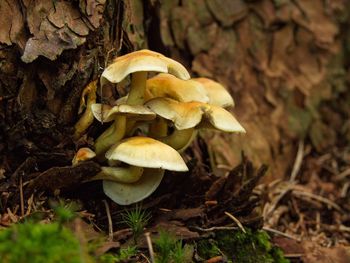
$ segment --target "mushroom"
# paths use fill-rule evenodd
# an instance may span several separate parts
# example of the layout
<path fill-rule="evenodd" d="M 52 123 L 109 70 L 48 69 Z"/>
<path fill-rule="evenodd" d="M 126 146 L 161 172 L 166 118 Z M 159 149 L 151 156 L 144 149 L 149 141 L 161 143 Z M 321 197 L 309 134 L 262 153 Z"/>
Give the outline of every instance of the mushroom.
<path fill-rule="evenodd" d="M 127 75 L 132 74 L 130 91 L 127 100 L 127 104 L 132 105 L 136 105 L 143 104 L 144 100 L 144 94 L 147 76 L 147 72 L 160 72 L 172 74 L 181 79 L 185 80 L 191 78 L 185 67 L 178 62 L 169 58 L 168 58 L 161 54 L 156 52 L 144 49 L 127 54 L 116 58 L 113 63 L 106 68 L 102 74 L 101 79 L 102 86 L 106 80 L 113 83 L 118 83 L 124 79 Z"/>
<path fill-rule="evenodd" d="M 101 77 L 101 82 L 102 88 L 106 81 L 113 83 L 119 83 L 131 73 L 131 81 L 130 90 L 125 104 L 132 105 L 142 105 L 144 102 L 144 96 L 147 77 L 148 72 L 161 72 L 173 74 L 179 78 L 184 79 L 189 79 L 190 76 L 185 67 L 179 63 L 159 53 L 144 49 L 127 54 L 116 58 L 113 63 L 104 70 Z M 103 153 L 110 144 L 109 140 L 105 145 L 106 137 L 115 138 L 113 142 L 116 142 L 124 137 L 125 133 L 126 120 L 126 116 L 120 114 L 116 119 L 111 128 L 101 135 L 97 140 L 97 144 L 98 150 L 96 150 L 97 154 Z M 103 147 L 99 148 L 102 143 Z"/>
<path fill-rule="evenodd" d="M 152 169 L 148 168 L 144 170 L 142 177 L 134 183 L 120 183 L 111 181 L 103 180 L 103 187 L 104 193 L 116 203 L 122 205 L 129 205 L 140 201 L 146 198 L 150 195 L 156 190 L 160 183 L 164 175 L 164 170 L 160 169 Z"/>
<path fill-rule="evenodd" d="M 144 104 L 159 116 L 174 123 L 175 129 L 171 135 L 157 139 L 165 143 L 178 150 L 182 149 L 188 145 L 194 135 L 195 127 L 200 128 L 210 128 L 227 132 L 240 132 L 244 134 L 245 130 L 231 113 L 221 107 L 200 102 L 180 102 L 167 98 L 155 98 Z"/>
<path fill-rule="evenodd" d="M 139 136 L 135 136 L 123 140 L 116 144 L 107 151 L 105 156 L 109 160 L 115 160 L 123 162 L 131 165 L 148 168 L 158 168 L 167 170 L 178 171 L 188 171 L 188 169 L 180 154 L 175 150 L 169 146 L 161 142 L 151 138 L 147 137 Z"/>
<path fill-rule="evenodd" d="M 217 82 L 213 80 L 206 78 L 194 78 L 190 80 L 200 83 L 205 88 L 207 95 L 209 99 L 208 103 L 214 105 L 222 107 L 227 107 L 234 106 L 234 101 L 230 94 L 224 86 Z"/>
<path fill-rule="evenodd" d="M 102 180 L 110 180 L 120 182 L 129 183 L 133 183 L 139 180 L 143 172 L 143 168 L 139 167 L 132 166 L 128 167 L 107 167 L 103 166 L 98 174 L 93 177 L 88 179 L 87 181 Z M 81 162 L 87 161 L 92 159 L 96 156 L 95 152 L 90 149 L 86 147 L 83 147 L 78 150 L 74 157 L 72 161 L 72 165 L 74 166 Z"/>
<path fill-rule="evenodd" d="M 116 182 L 116 180 L 104 180 L 103 183 L 104 192 L 108 196 L 115 202 L 122 205 L 125 205 L 137 202 L 147 197 L 154 192 L 163 178 L 164 170 L 181 171 L 189 171 L 180 154 L 175 150 L 169 146 L 152 138 L 146 137 L 136 136 L 121 141 L 108 150 L 105 157 L 109 160 L 117 160 L 130 165 L 127 169 L 131 169 L 133 167 L 144 168 L 143 173 L 139 180 L 132 183 L 120 182 Z M 124 180 L 129 177 L 124 175 Z"/>
<path fill-rule="evenodd" d="M 114 121 L 113 124 L 98 137 L 95 142 L 95 150 L 97 155 L 100 156 L 106 152 L 108 148 L 123 138 L 125 134 L 126 126 L 125 118 L 132 120 L 150 120 L 155 119 L 156 115 L 146 107 L 142 105 L 127 105 L 123 104 L 112 107 L 108 105 L 98 104 L 92 104 L 91 107 L 92 112 L 96 119 L 101 122 L 109 122 Z"/>
<path fill-rule="evenodd" d="M 96 103 L 96 96 L 97 82 L 96 80 L 89 83 L 82 93 L 78 115 L 82 112 L 84 107 L 86 108 L 84 113 L 83 114 L 75 125 L 75 129 L 74 138 L 77 139 L 81 136 L 86 129 L 92 124 L 94 118 L 90 108 L 92 104 Z M 85 100 L 85 96 L 87 96 L 87 103 Z"/>
<path fill-rule="evenodd" d="M 178 101 L 185 102 L 197 101 L 204 102 L 210 102 L 206 90 L 201 83 L 191 80 L 183 80 L 176 77 L 170 74 L 161 73 L 156 76 L 147 80 L 146 85 L 145 100 L 147 101 L 153 98 L 160 97 L 164 97 L 171 98 Z"/>
<path fill-rule="evenodd" d="M 72 161 L 72 164 L 73 166 L 78 164 L 78 163 L 92 159 L 96 156 L 95 152 L 90 149 L 86 147 L 82 147 L 84 148 L 80 148 L 75 155 Z"/>

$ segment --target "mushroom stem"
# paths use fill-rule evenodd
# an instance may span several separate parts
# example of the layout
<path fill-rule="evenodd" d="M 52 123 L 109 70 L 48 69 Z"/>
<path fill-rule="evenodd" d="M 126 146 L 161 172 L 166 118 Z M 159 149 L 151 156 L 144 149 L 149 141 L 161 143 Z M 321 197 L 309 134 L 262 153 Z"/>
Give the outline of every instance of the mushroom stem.
<path fill-rule="evenodd" d="M 97 156 L 101 156 L 102 155 L 114 144 L 120 141 L 124 137 L 126 128 L 126 117 L 121 115 L 118 115 L 112 125 L 106 130 L 96 139 L 95 146 L 95 151 Z"/>
<path fill-rule="evenodd" d="M 149 133 L 150 136 L 155 138 L 162 137 L 166 137 L 168 132 L 168 125 L 165 119 L 161 118 L 157 118 L 152 124 L 151 122 Z"/>
<path fill-rule="evenodd" d="M 130 105 L 142 105 L 144 102 L 144 97 L 146 84 L 147 76 L 147 71 L 142 71 L 138 72 L 132 73 L 130 91 L 127 100 L 127 104 Z"/>
<path fill-rule="evenodd" d="M 82 101 L 80 107 L 81 108 L 85 104 L 84 99 L 84 98 L 87 94 L 87 100 L 85 112 L 83 114 L 75 125 L 74 128 L 75 128 L 74 139 L 79 139 L 84 132 L 92 123 L 94 119 L 94 117 L 91 109 L 91 105 L 95 103 L 96 103 L 96 95 L 97 81 L 92 81 L 92 82 L 88 84 L 86 88 L 83 90 L 82 97 Z M 79 109 L 80 112 L 82 110 L 80 109 Z"/>
<path fill-rule="evenodd" d="M 187 129 L 179 130 L 175 129 L 173 133 L 169 135 L 164 137 L 158 138 L 158 140 L 166 144 L 167 144 L 178 151 L 181 151 L 188 147 L 197 133 L 195 129 L 194 128 L 191 128 Z"/>
<path fill-rule="evenodd" d="M 134 183 L 138 181 L 141 177 L 143 173 L 144 169 L 141 167 L 133 166 L 129 166 L 131 167 L 101 167 L 101 171 L 96 175 L 88 180 L 88 181 L 101 180 L 106 180 L 123 183 Z"/>

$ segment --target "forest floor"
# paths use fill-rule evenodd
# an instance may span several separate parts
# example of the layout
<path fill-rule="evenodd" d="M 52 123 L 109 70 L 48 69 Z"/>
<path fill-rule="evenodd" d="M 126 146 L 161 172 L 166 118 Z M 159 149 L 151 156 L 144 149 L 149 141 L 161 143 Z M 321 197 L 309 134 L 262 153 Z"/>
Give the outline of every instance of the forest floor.
<path fill-rule="evenodd" d="M 73 230 L 80 243 L 87 244 L 99 240 L 91 253 L 100 258 L 108 252 L 124 251 L 132 262 L 149 262 L 151 257 L 147 237 L 155 244 L 156 256 L 162 254 L 162 244 L 169 242 L 176 248 L 177 240 L 181 240 L 180 249 L 177 253 L 182 255 L 180 261 L 163 259 L 156 262 L 189 262 L 193 259 L 199 262 L 231 262 L 286 262 L 273 246 L 281 247 L 284 257 L 292 262 L 350 262 L 350 252 L 348 248 L 350 238 L 350 204 L 349 200 L 350 152 L 349 148 L 334 148 L 323 154 L 316 154 L 310 145 L 300 142 L 294 164 L 289 178 L 263 183 L 259 182 L 269 167 L 263 166 L 257 169 L 243 155 L 243 162 L 223 177 L 213 175 L 209 166 L 209 154 L 205 142 L 199 137 L 184 155 L 190 168 L 190 173 L 168 173 L 155 193 L 140 204 L 123 207 L 116 204 L 104 196 L 100 182 L 81 183 L 83 173 L 95 171 L 94 164 L 90 162 L 83 163 L 78 167 L 55 167 L 41 173 L 34 172 L 29 176 L 24 176 L 23 171 L 40 164 L 39 160 L 28 159 L 9 177 L 2 177 L 0 183 L 2 205 L 1 209 L 0 226 L 5 229 L 16 223 L 30 221 L 53 222 L 57 216 L 57 203 L 61 203 L 79 217 L 66 223 Z M 136 244 L 137 251 L 128 251 Z M 119 262 L 115 256 L 111 262 Z M 271 237 L 271 245 L 268 237 L 265 232 Z M 31 189 L 39 190 L 34 193 Z"/>

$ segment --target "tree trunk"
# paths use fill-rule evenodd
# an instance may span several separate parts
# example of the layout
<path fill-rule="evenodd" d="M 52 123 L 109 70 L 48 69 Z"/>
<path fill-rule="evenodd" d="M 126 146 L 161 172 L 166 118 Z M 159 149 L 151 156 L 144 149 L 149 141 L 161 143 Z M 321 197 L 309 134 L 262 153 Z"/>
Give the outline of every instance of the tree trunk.
<path fill-rule="evenodd" d="M 108 0 L 51 1 L 43 0 L 0 0 L 0 180 L 6 180 L 19 173 L 26 175 L 44 171 L 52 167 L 69 165 L 76 149 L 83 145 L 91 145 L 99 131 L 94 124 L 85 136 L 76 141 L 72 138 L 74 124 L 78 119 L 78 108 L 82 90 L 89 82 L 98 78 L 105 67 L 115 56 L 143 48 L 148 48 L 172 57 L 181 62 L 192 72 L 192 76 L 202 76 L 212 78 L 226 85 L 235 99 L 236 105 L 233 111 L 247 131 L 247 135 L 225 135 L 207 132 L 202 134 L 209 143 L 212 164 L 218 174 L 240 162 L 242 149 L 255 164 L 268 163 L 270 167 L 270 179 L 283 177 L 292 166 L 297 148 L 305 140 L 310 141 L 315 149 L 321 152 L 336 143 L 350 140 L 349 107 L 349 93 L 347 89 L 347 59 L 350 35 L 346 31 L 348 23 L 345 1 L 264 0 L 258 1 L 226 0 L 148 0 Z M 102 94 L 105 100 L 118 97 L 116 92 Z M 29 158 L 35 158 L 35 162 L 27 164 Z"/>

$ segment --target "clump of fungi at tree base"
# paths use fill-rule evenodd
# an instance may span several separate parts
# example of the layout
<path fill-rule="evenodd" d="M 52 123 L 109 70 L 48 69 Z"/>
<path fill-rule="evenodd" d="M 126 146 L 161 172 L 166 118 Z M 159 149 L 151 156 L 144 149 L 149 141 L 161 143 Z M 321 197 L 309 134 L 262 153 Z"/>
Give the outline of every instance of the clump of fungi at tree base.
<path fill-rule="evenodd" d="M 75 127 L 75 138 L 79 138 L 91 124 L 94 117 L 102 123 L 112 123 L 94 142 L 94 149 L 84 148 L 79 149 L 73 160 L 73 165 L 95 158 L 102 164 L 101 171 L 95 176 L 88 180 L 103 180 L 103 189 L 105 194 L 115 202 L 121 205 L 127 205 L 141 201 L 153 193 L 159 185 L 166 170 L 182 172 L 189 171 L 180 153 L 191 144 L 199 129 L 213 129 L 226 132 L 239 133 L 245 133 L 244 129 L 230 112 L 224 108 L 234 106 L 234 101 L 226 89 L 221 84 L 206 78 L 191 78 L 185 67 L 176 61 L 156 52 L 148 50 L 140 50 L 116 58 L 103 72 L 100 81 L 101 88 L 108 83 L 118 84 L 131 74 L 130 90 L 127 96 L 118 99 L 111 105 L 107 105 L 96 103 L 96 91 L 97 81 L 91 82 L 84 91 L 80 109 L 86 104 L 85 110 Z M 155 72 L 159 74 L 147 80 L 149 72 Z M 83 96 L 87 96 L 86 103 Z M 141 129 L 143 135 L 139 135 Z"/>

